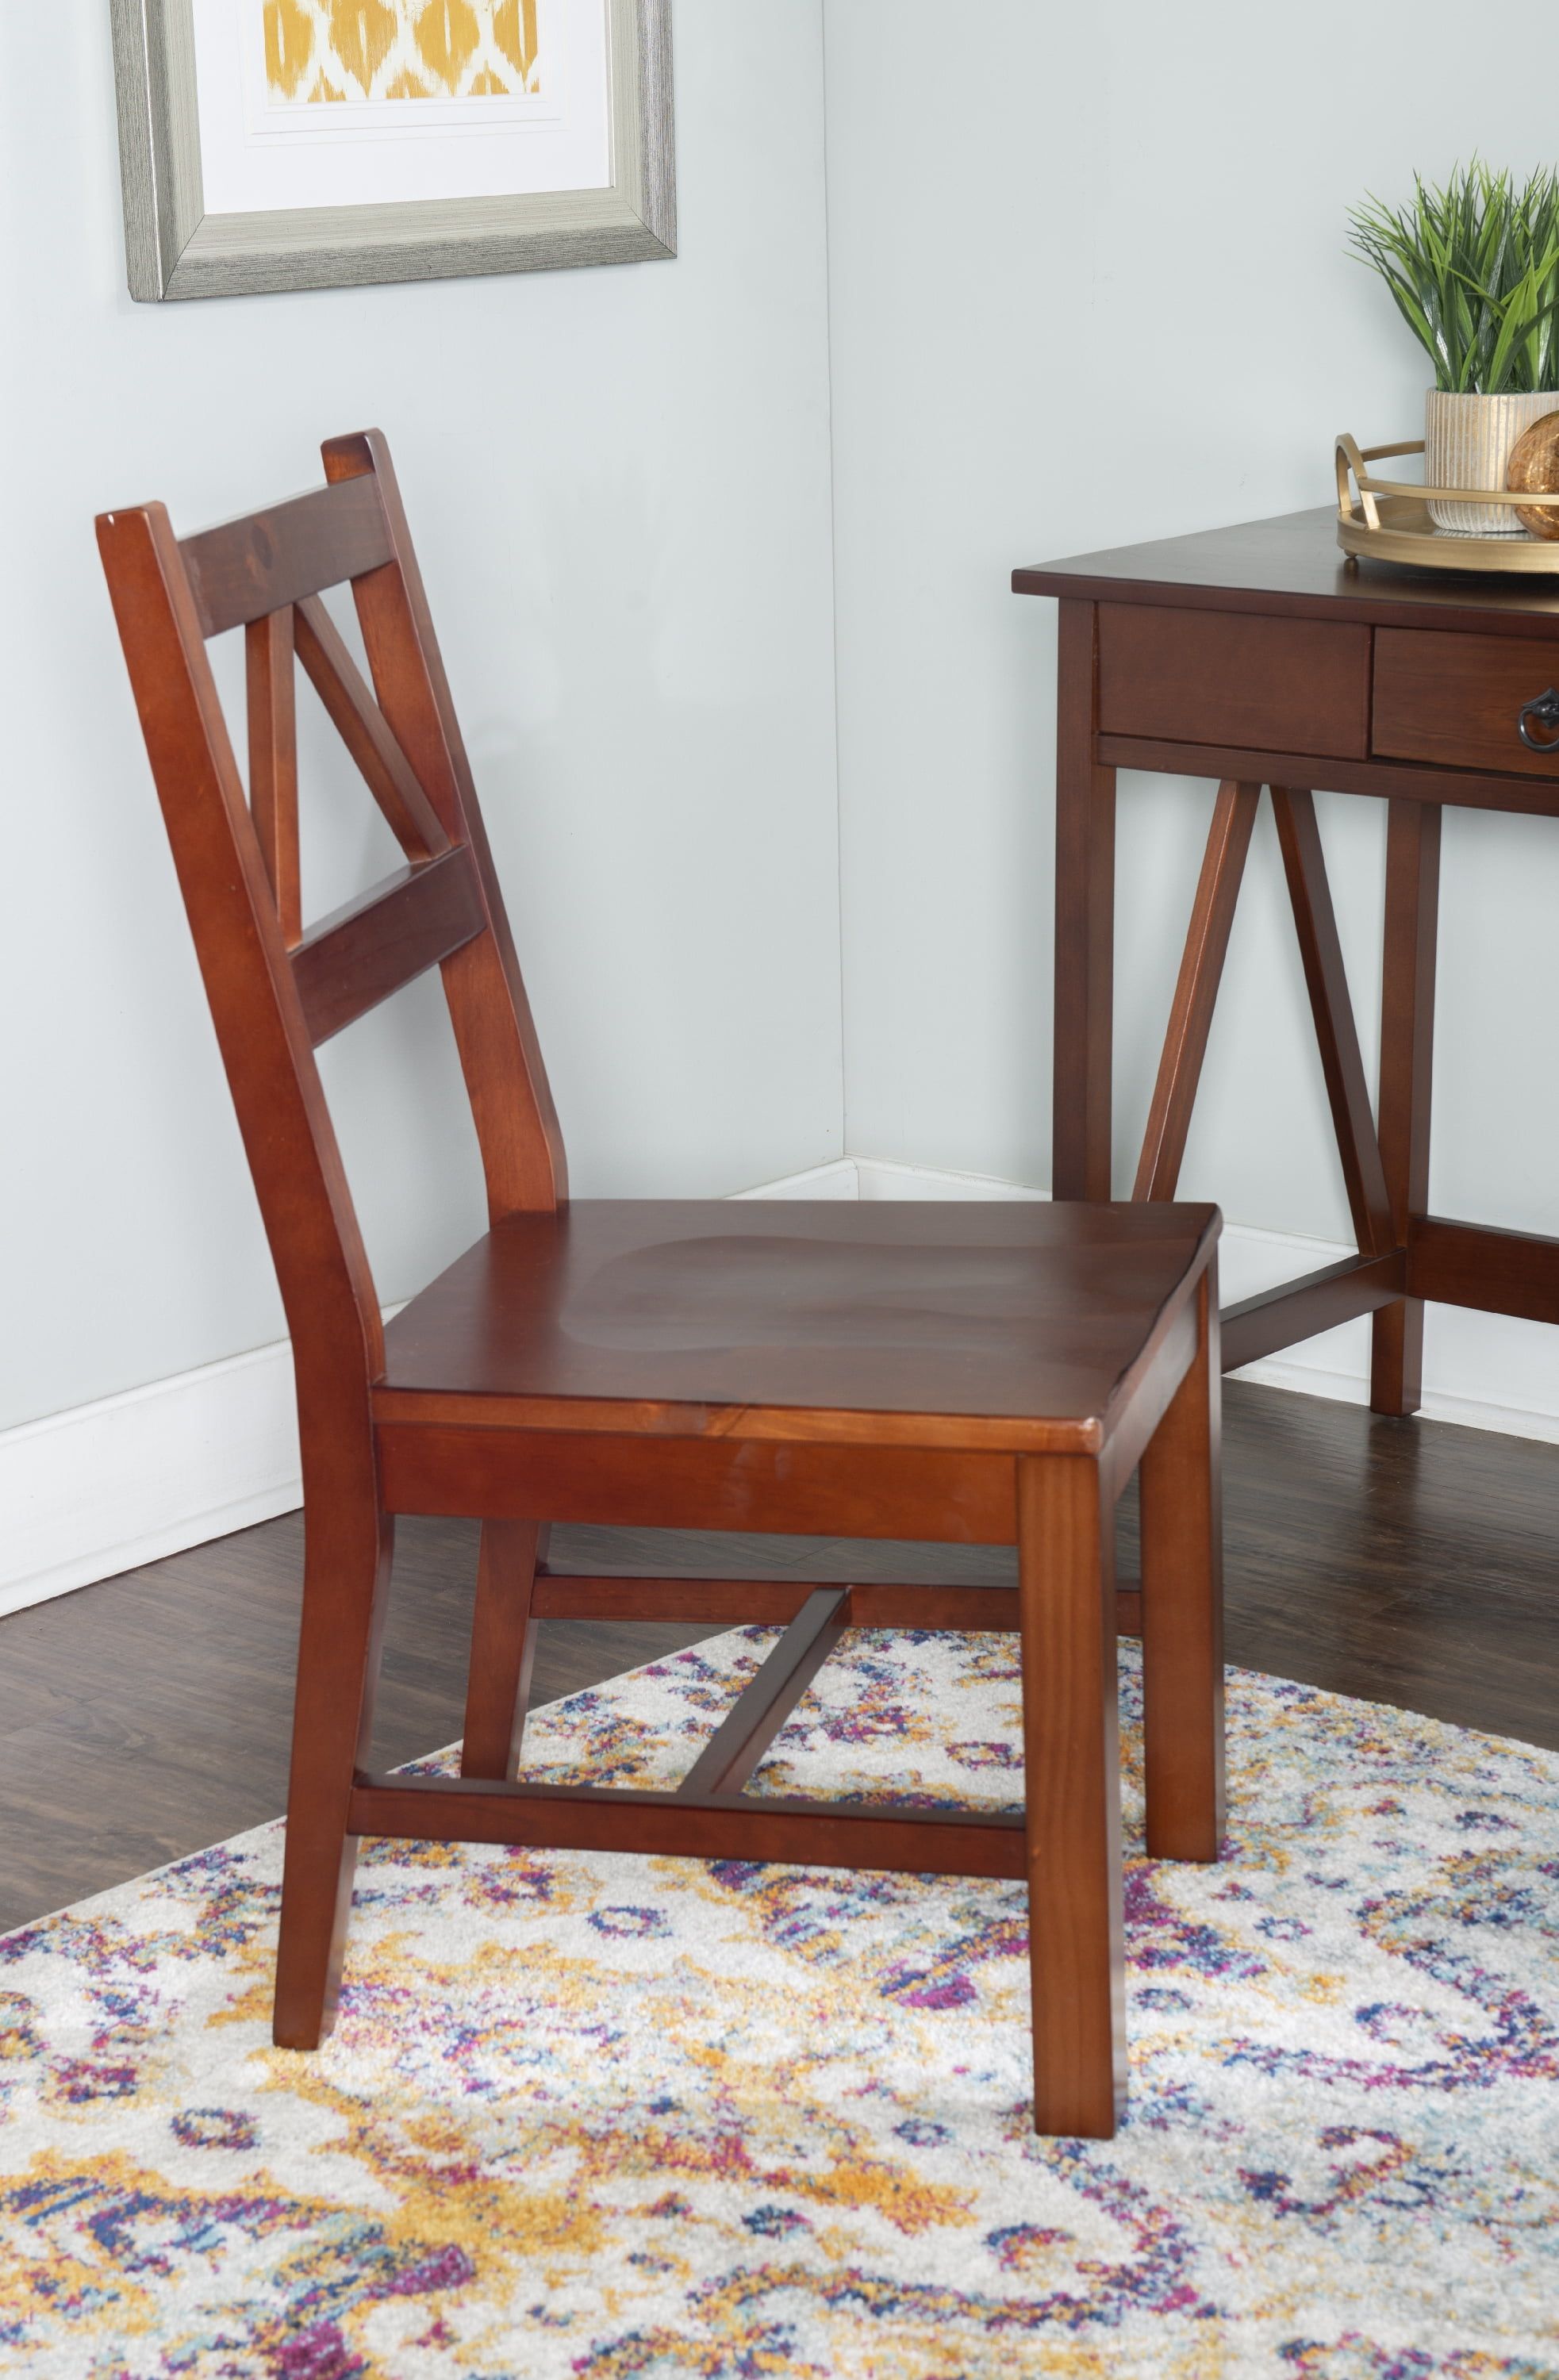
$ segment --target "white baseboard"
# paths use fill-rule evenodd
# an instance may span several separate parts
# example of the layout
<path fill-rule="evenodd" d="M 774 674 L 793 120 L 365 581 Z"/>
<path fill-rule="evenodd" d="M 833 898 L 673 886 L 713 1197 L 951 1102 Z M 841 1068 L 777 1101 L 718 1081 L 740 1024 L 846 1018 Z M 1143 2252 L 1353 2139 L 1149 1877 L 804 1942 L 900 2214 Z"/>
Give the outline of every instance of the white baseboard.
<path fill-rule="evenodd" d="M 0 1614 L 10 1612 L 294 1509 L 301 1495 L 290 1346 L 285 1341 L 0 1432 Z"/>
<path fill-rule="evenodd" d="M 301 1496 L 289 1346 L 283 1342 L 0 1432 L 0 1616 L 295 1509 Z M 1559 1444 L 1559 1342 L 1544 1326 L 1435 1306 L 1427 1319 L 1425 1415 Z M 847 1157 L 739 1193 L 742 1197 L 777 1199 L 1023 1200 L 1048 1195 L 1002 1179 Z M 1354 1323 L 1248 1367 L 1239 1377 L 1312 1395 L 1364 1403 L 1368 1393 L 1368 1323 Z M 1227 1223 L 1222 1251 L 1223 1296 L 1228 1304 L 1349 1253 L 1337 1245 Z"/>
<path fill-rule="evenodd" d="M 859 1196 L 866 1200 L 1029 1200 L 1045 1197 L 1050 1194 L 993 1177 L 953 1171 L 920 1168 L 888 1160 L 859 1159 L 853 1160 L 859 1179 Z"/>
<path fill-rule="evenodd" d="M 847 1156 L 732 1195 L 740 1199 L 841 1200 L 855 1202 L 861 1196 L 857 1161 Z"/>

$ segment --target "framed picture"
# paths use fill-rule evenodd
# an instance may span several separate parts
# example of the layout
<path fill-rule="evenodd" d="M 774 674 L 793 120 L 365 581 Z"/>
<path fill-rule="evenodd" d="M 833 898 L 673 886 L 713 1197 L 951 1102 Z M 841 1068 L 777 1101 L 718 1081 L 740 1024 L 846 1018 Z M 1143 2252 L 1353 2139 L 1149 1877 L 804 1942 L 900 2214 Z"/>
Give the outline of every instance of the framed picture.
<path fill-rule="evenodd" d="M 111 0 L 129 288 L 138 300 L 199 298 L 647 260 L 676 253 L 669 0 Z"/>

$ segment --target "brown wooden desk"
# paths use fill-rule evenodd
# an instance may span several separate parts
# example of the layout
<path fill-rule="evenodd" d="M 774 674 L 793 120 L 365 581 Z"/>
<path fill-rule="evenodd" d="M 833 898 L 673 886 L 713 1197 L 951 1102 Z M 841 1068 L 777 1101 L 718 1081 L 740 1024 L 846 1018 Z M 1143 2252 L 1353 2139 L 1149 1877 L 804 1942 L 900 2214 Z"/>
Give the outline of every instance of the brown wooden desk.
<path fill-rule="evenodd" d="M 1559 816 L 1559 581 L 1423 573 L 1345 559 L 1335 544 L 1335 512 L 1323 509 L 1014 571 L 1014 591 L 1060 598 L 1053 1190 L 1057 1197 L 1110 1197 L 1115 771 L 1122 767 L 1221 781 L 1133 1194 L 1139 1200 L 1174 1197 L 1247 850 L 1263 784 L 1272 795 L 1358 1254 L 1236 1306 L 1224 1316 L 1224 1364 L 1231 1369 L 1367 1312 L 1373 1317 L 1371 1404 L 1378 1413 L 1410 1414 L 1420 1402 L 1423 1300 L 1559 1323 L 1559 1241 L 1429 1216 L 1427 1203 L 1441 818 L 1445 804 Z M 1388 801 L 1383 988 L 1378 1111 L 1372 1114 L 1309 788 L 1317 786 Z"/>

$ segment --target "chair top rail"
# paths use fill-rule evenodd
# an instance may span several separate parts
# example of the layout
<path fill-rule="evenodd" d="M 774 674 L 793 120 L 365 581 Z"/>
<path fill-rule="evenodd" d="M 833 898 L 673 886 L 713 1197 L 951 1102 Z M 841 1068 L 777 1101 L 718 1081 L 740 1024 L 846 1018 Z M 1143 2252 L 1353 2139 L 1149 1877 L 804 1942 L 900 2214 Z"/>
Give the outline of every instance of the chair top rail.
<path fill-rule="evenodd" d="M 373 475 L 366 475 L 327 485 L 262 511 L 244 516 L 178 541 L 203 636 L 208 639 L 327 588 L 359 577 L 393 560 L 395 549 Z"/>

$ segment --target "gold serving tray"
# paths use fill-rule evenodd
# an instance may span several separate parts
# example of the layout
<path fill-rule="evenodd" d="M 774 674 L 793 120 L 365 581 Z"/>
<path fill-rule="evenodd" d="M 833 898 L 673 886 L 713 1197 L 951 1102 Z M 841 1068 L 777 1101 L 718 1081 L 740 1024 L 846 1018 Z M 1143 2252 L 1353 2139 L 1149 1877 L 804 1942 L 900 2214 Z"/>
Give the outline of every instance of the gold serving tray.
<path fill-rule="evenodd" d="M 1559 574 L 1559 540 L 1535 537 L 1523 528 L 1516 535 L 1476 535 L 1441 529 L 1430 517 L 1429 500 L 1516 505 L 1559 505 L 1559 494 L 1435 488 L 1382 479 L 1366 468 L 1372 463 L 1425 451 L 1423 440 L 1363 450 L 1345 432 L 1336 439 L 1337 542 L 1346 554 L 1423 567 L 1485 573 Z"/>

